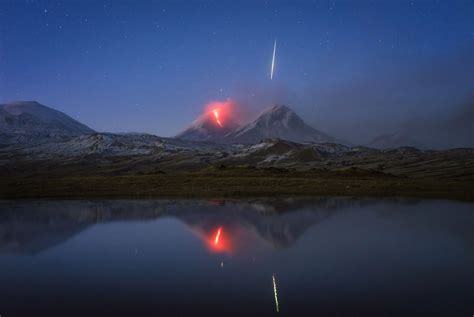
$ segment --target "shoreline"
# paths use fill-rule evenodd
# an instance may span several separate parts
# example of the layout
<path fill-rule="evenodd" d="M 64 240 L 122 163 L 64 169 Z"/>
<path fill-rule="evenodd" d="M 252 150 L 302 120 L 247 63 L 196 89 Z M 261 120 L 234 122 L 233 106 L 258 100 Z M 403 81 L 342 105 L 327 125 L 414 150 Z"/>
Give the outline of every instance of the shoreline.
<path fill-rule="evenodd" d="M 0 199 L 29 199 L 48 198 L 52 199 L 107 198 L 188 198 L 192 199 L 201 198 L 234 198 L 298 196 L 340 196 L 363 197 L 408 197 L 457 200 L 462 201 L 474 201 L 474 184 L 471 180 L 422 179 L 388 176 L 368 176 L 364 177 L 347 175 L 331 175 L 315 176 L 310 173 L 295 175 L 282 175 L 278 173 L 255 173 L 258 175 L 226 175 L 226 173 L 188 173 L 145 175 L 96 176 L 62 177 L 8 177 L 0 180 Z"/>

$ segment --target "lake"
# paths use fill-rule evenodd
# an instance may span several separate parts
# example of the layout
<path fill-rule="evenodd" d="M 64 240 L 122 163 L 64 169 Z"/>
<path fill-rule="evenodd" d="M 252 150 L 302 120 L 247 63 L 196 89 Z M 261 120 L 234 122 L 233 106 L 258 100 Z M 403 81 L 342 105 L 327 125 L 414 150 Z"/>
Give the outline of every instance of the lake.
<path fill-rule="evenodd" d="M 0 313 L 1 317 L 20 316 L 171 316 L 290 315 L 294 316 L 415 315 L 473 316 L 474 309 L 474 204 L 463 202 L 409 199 L 335 198 L 298 199 L 198 200 L 152 200 L 0 201 Z"/>

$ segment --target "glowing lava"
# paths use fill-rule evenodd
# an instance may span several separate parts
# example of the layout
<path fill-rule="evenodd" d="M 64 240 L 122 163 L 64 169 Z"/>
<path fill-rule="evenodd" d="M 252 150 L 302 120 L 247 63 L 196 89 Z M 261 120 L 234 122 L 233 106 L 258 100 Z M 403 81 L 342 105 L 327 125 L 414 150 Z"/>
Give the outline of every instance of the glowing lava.
<path fill-rule="evenodd" d="M 223 127 L 223 125 L 220 120 L 219 115 L 219 113 L 220 109 L 214 109 L 213 112 L 215 118 L 217 123 L 220 127 Z"/>
<path fill-rule="evenodd" d="M 222 227 L 219 227 L 214 240 L 214 245 L 216 245 L 217 246 L 219 242 L 220 237 L 222 229 Z"/>
<path fill-rule="evenodd" d="M 239 125 L 235 122 L 237 121 L 236 115 L 237 104 L 233 101 L 229 99 L 223 101 L 213 101 L 206 104 L 204 113 L 206 122 L 209 122 L 213 127 L 217 128 L 223 132 L 236 128 Z"/>

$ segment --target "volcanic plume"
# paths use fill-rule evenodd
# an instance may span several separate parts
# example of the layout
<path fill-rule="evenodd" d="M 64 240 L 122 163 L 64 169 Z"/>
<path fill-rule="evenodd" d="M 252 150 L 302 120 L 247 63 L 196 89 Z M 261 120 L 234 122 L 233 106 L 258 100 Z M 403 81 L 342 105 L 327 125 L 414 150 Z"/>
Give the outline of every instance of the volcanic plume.
<path fill-rule="evenodd" d="M 213 141 L 219 140 L 239 126 L 234 119 L 234 112 L 237 105 L 231 100 L 227 100 L 223 102 L 218 101 L 211 102 L 206 105 L 204 113 L 193 122 L 193 124 L 175 137 L 186 140 Z"/>

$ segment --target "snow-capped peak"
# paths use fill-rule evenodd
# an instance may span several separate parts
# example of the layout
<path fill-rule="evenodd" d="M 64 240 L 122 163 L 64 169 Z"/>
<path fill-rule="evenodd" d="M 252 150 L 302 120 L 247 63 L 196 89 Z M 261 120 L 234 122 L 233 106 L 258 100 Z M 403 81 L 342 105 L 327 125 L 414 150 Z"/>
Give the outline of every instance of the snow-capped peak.
<path fill-rule="evenodd" d="M 284 105 L 274 105 L 267 108 L 252 122 L 237 129 L 226 136 L 226 141 L 234 143 L 255 143 L 266 138 L 278 138 L 298 142 L 334 142 L 334 138 L 309 126 L 291 109 Z"/>
<path fill-rule="evenodd" d="M 95 131 L 65 114 L 34 101 L 18 101 L 4 104 L 0 104 L 0 143 L 23 143 L 33 141 L 38 141 L 44 138 L 57 139 L 63 139 L 75 137 L 81 135 L 94 133 Z"/>

